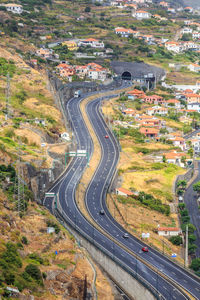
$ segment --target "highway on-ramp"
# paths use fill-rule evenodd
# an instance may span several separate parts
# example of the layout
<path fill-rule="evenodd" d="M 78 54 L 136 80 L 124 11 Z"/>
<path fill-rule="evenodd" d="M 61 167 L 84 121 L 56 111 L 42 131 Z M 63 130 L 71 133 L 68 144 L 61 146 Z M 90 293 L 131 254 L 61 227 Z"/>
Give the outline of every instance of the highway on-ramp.
<path fill-rule="evenodd" d="M 102 99 L 98 98 L 90 102 L 87 107 L 87 112 L 100 142 L 102 149 L 102 157 L 97 170 L 87 190 L 85 199 L 88 210 L 94 220 L 107 234 L 104 234 L 90 223 L 82 214 L 79 210 L 76 204 L 75 194 L 76 188 L 87 165 L 87 160 L 83 157 L 75 157 L 70 163 L 65 173 L 51 190 L 51 192 L 58 193 L 59 200 L 57 205 L 60 213 L 67 222 L 111 257 L 125 269 L 134 276 L 136 276 L 145 284 L 155 292 L 162 295 L 166 299 L 186 299 L 186 297 L 172 284 L 159 274 L 162 273 L 173 280 L 180 286 L 189 291 L 196 299 L 200 299 L 200 285 L 199 280 L 186 271 L 169 260 L 164 256 L 151 248 L 149 253 L 144 253 L 140 250 L 144 245 L 141 241 L 130 235 L 128 239 L 123 238 L 124 230 L 111 216 L 106 206 L 105 198 L 107 190 L 115 170 L 119 155 L 118 145 L 114 137 L 108 128 L 99 112 L 99 106 Z M 94 149 L 92 140 L 82 116 L 79 105 L 83 98 L 73 98 L 67 102 L 66 109 L 69 118 L 77 141 L 77 149 L 85 149 L 91 155 Z M 155 268 L 159 271 L 154 271 L 147 265 L 141 262 L 139 257 Z M 51 205 L 51 198 L 45 198 L 45 204 L 49 209 Z M 104 209 L 106 215 L 99 215 L 100 209 Z M 105 139 L 105 134 L 110 137 Z"/>

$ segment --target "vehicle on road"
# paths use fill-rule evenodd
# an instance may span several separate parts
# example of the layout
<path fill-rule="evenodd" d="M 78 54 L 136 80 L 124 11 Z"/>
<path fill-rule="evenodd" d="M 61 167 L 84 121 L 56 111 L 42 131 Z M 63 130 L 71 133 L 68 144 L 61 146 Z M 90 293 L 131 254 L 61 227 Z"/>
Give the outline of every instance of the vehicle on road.
<path fill-rule="evenodd" d="M 99 213 L 101 214 L 99 215 L 104 215 L 105 213 L 103 209 L 102 210 L 101 209 Z"/>
<path fill-rule="evenodd" d="M 108 139 L 110 137 L 107 135 L 104 137 Z"/>
<path fill-rule="evenodd" d="M 124 238 L 128 238 L 129 237 L 128 233 L 124 233 L 123 236 Z"/>
<path fill-rule="evenodd" d="M 76 90 L 74 93 L 74 97 L 78 98 L 79 97 L 81 96 L 81 91 L 80 90 Z"/>
<path fill-rule="evenodd" d="M 148 252 L 148 250 L 149 252 L 148 247 L 143 247 L 142 250 L 144 252 Z"/>

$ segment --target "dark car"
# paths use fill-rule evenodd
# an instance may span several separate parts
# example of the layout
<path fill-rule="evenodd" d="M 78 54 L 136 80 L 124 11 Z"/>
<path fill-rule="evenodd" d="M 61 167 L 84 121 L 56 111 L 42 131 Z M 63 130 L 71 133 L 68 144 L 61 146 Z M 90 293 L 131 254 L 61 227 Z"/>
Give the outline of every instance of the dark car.
<path fill-rule="evenodd" d="M 143 247 L 142 250 L 144 252 L 148 252 L 149 251 L 147 247 Z"/>

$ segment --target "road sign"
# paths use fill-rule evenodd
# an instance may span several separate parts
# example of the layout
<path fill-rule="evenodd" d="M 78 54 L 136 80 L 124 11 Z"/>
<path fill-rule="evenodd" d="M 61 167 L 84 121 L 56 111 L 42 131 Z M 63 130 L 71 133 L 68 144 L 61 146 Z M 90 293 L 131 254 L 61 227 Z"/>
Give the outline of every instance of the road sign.
<path fill-rule="evenodd" d="M 70 157 L 75 157 L 76 156 L 76 152 L 74 152 L 70 151 L 69 154 Z"/>
<path fill-rule="evenodd" d="M 77 154 L 86 154 L 86 150 L 77 150 Z"/>
<path fill-rule="evenodd" d="M 55 197 L 55 193 L 45 193 L 45 197 Z"/>

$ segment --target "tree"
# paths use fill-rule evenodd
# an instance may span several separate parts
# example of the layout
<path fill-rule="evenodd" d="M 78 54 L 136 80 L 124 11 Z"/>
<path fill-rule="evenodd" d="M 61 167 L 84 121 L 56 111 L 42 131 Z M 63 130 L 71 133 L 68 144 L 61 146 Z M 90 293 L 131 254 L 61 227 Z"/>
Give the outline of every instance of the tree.
<path fill-rule="evenodd" d="M 186 231 L 186 226 L 188 226 L 188 234 L 193 234 L 196 229 L 196 228 L 193 224 L 189 223 L 190 224 L 183 224 L 181 227 L 183 232 L 185 233 Z"/>
<path fill-rule="evenodd" d="M 163 160 L 162 158 L 163 163 L 166 163 L 166 157 L 167 156 L 163 155 Z"/>
<path fill-rule="evenodd" d="M 193 185 L 193 190 L 199 194 L 200 194 L 200 181 L 199 181 L 194 184 Z"/>
<path fill-rule="evenodd" d="M 85 13 L 86 11 L 87 13 L 91 11 L 91 9 L 88 5 L 85 9 Z"/>
<path fill-rule="evenodd" d="M 40 282 L 42 278 L 41 272 L 39 268 L 38 267 L 38 266 L 31 264 L 30 264 L 26 266 L 25 271 L 27 274 L 37 281 Z"/>
<path fill-rule="evenodd" d="M 188 153 L 192 159 L 193 156 L 193 149 L 191 147 L 188 151 Z"/>
<path fill-rule="evenodd" d="M 193 234 L 192 234 L 188 235 L 189 244 L 190 243 L 192 243 L 196 241 L 196 236 Z"/>
<path fill-rule="evenodd" d="M 197 249 L 197 245 L 193 244 L 189 244 L 188 247 L 188 253 L 189 255 L 194 254 L 196 249 Z"/>
<path fill-rule="evenodd" d="M 181 210 L 185 209 L 186 206 L 185 203 L 179 203 L 178 206 L 179 210 Z"/>
<path fill-rule="evenodd" d="M 187 184 L 186 180 L 179 180 L 177 183 L 177 187 L 180 187 L 184 189 L 186 188 Z"/>
<path fill-rule="evenodd" d="M 196 258 L 194 259 L 193 259 L 191 264 L 190 267 L 192 269 L 195 271 L 199 271 L 200 269 L 200 258 Z"/>
<path fill-rule="evenodd" d="M 184 35 L 183 33 L 181 40 L 184 41 L 191 41 L 192 39 L 192 34 L 189 34 L 185 33 Z"/>

